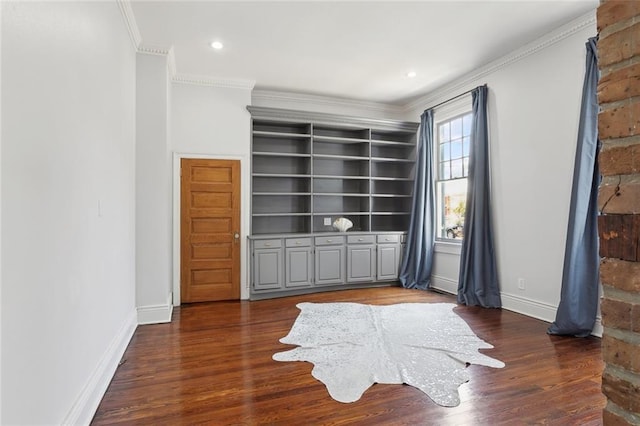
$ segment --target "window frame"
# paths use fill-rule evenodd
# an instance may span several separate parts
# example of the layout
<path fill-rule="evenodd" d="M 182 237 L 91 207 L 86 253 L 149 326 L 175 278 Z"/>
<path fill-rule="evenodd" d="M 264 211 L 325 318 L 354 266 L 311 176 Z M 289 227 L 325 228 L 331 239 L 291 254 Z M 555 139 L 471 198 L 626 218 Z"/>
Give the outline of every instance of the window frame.
<path fill-rule="evenodd" d="M 440 143 L 439 126 L 444 123 L 472 113 L 472 103 L 471 94 L 449 102 L 438 108 L 434 112 L 433 128 L 434 148 L 432 165 L 434 172 L 434 182 L 435 208 L 436 214 L 441 210 L 439 207 L 440 201 L 438 195 L 437 186 L 440 181 Z M 463 239 L 457 239 L 444 237 L 440 236 L 440 230 L 436 230 L 436 251 L 448 252 L 452 249 L 457 252 L 456 247 L 461 246 Z M 464 179 L 468 179 L 468 173 L 467 176 L 461 178 L 447 179 L 443 181 L 450 181 Z M 438 222 L 438 218 L 436 218 L 436 227 Z"/>

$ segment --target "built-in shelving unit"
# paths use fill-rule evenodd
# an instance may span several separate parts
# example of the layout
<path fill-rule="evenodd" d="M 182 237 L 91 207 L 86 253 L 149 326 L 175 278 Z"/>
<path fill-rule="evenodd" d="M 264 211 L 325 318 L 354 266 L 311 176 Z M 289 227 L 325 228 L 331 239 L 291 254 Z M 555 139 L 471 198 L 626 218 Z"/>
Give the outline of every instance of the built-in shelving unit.
<path fill-rule="evenodd" d="M 344 117 L 344 116 L 255 107 L 247 107 L 252 116 L 251 206 L 251 298 L 255 299 L 365 286 L 382 285 L 397 280 L 411 208 L 415 157 L 417 123 Z M 332 226 L 334 220 L 340 217 L 350 218 L 354 225 L 347 233 L 339 233 Z"/>
<path fill-rule="evenodd" d="M 354 223 L 353 232 L 406 231 L 408 227 L 414 171 L 417 123 L 344 117 L 335 115 L 256 107 L 247 107 L 252 115 L 252 176 L 251 235 L 336 232 L 329 223 L 340 217 L 346 217 Z"/>

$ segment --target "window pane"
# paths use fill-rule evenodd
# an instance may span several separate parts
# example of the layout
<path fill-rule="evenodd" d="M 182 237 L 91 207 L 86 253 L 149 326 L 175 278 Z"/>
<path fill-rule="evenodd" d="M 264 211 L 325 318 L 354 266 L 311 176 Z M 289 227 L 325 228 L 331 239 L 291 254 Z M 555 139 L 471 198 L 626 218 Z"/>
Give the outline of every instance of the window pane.
<path fill-rule="evenodd" d="M 444 142 L 448 141 L 450 138 L 449 125 L 448 121 L 447 123 L 440 125 L 439 131 L 440 133 L 440 137 L 439 139 L 441 143 Z"/>
<path fill-rule="evenodd" d="M 440 180 L 452 179 L 451 178 L 450 167 L 450 163 L 447 161 L 440 164 Z"/>
<path fill-rule="evenodd" d="M 454 180 L 456 181 L 439 182 L 436 188 L 437 192 L 437 237 L 441 238 L 456 239 L 462 239 L 464 234 L 464 217 L 466 201 L 467 185 L 467 179 Z"/>
<path fill-rule="evenodd" d="M 457 159 L 459 160 L 452 160 L 451 163 L 451 172 L 452 178 L 460 178 L 464 176 L 463 171 L 463 163 L 462 159 Z"/>
<path fill-rule="evenodd" d="M 464 175 L 465 177 L 469 175 L 469 159 L 470 158 L 466 157 L 463 159 Z"/>
<path fill-rule="evenodd" d="M 463 134 L 464 136 L 468 136 L 471 134 L 472 114 L 468 114 L 463 117 Z"/>
<path fill-rule="evenodd" d="M 440 145 L 440 161 L 446 161 L 450 160 L 450 145 L 451 144 L 448 143 Z"/>
<path fill-rule="evenodd" d="M 458 118 L 451 121 L 451 139 L 457 139 L 462 137 L 462 118 Z"/>
<path fill-rule="evenodd" d="M 451 158 L 454 159 L 460 158 L 463 156 L 462 153 L 463 152 L 462 145 L 462 140 L 451 141 Z"/>
<path fill-rule="evenodd" d="M 465 157 L 469 156 L 470 148 L 470 139 L 469 137 L 465 137 L 464 139 L 463 137 L 463 156 Z"/>

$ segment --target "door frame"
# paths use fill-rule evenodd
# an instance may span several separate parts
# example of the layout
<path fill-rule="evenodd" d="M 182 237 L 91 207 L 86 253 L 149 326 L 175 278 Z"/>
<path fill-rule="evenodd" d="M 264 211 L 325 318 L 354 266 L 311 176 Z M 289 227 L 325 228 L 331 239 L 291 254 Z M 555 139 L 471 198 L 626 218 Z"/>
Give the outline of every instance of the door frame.
<path fill-rule="evenodd" d="M 181 252 L 180 248 L 181 236 L 181 177 L 180 172 L 182 159 L 234 160 L 240 160 L 240 177 L 241 181 L 240 190 L 240 287 L 240 299 L 249 299 L 247 252 L 247 239 L 249 228 L 249 217 L 247 213 L 250 205 L 249 192 L 249 157 L 240 155 L 227 155 L 197 154 L 173 152 L 172 174 L 173 198 L 172 202 L 173 212 L 172 218 L 173 238 L 172 257 L 173 261 L 172 284 L 173 306 L 179 306 L 181 302 L 180 280 L 181 270 Z"/>

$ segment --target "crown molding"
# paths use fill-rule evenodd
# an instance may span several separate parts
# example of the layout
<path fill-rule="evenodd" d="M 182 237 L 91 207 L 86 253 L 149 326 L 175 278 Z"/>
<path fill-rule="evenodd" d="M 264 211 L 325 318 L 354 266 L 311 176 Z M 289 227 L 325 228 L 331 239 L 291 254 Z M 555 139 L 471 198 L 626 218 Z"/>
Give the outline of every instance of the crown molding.
<path fill-rule="evenodd" d="M 332 97 L 326 96 L 261 89 L 255 89 L 252 94 L 252 103 L 263 103 L 267 104 L 271 101 L 293 103 L 297 104 L 322 105 L 332 107 L 349 108 L 380 113 L 388 113 L 399 114 L 403 112 L 402 106 L 392 104 Z"/>
<path fill-rule="evenodd" d="M 137 51 L 142 42 L 142 38 L 134 16 L 130 1 L 128 0 L 117 0 L 118 5 L 125 22 L 126 27 L 130 36 L 134 49 Z"/>
<path fill-rule="evenodd" d="M 174 74 L 172 78 L 172 82 L 180 84 L 186 84 L 213 87 L 224 88 L 241 89 L 252 90 L 255 84 L 255 80 L 223 78 L 219 78 L 207 76 L 184 74 Z"/>
<path fill-rule="evenodd" d="M 405 113 L 418 108 L 428 107 L 431 104 L 437 103 L 458 93 L 484 77 L 523 59 L 528 57 L 567 38 L 583 29 L 595 24 L 596 20 L 596 9 L 583 15 L 576 19 L 569 22 L 528 44 L 522 47 L 517 49 L 506 55 L 456 79 L 452 82 L 438 88 L 421 96 L 415 100 L 404 105 L 402 109 Z"/>
<path fill-rule="evenodd" d="M 169 47 L 157 45 L 141 44 L 137 50 L 138 53 L 145 54 L 163 56 L 168 56 L 173 49 L 172 47 Z"/>

